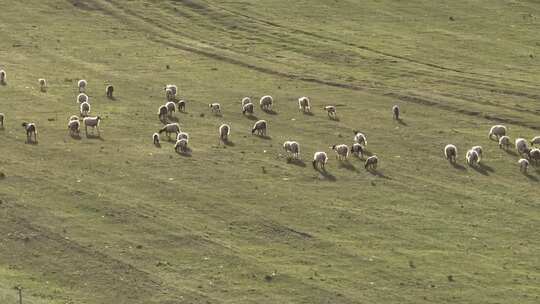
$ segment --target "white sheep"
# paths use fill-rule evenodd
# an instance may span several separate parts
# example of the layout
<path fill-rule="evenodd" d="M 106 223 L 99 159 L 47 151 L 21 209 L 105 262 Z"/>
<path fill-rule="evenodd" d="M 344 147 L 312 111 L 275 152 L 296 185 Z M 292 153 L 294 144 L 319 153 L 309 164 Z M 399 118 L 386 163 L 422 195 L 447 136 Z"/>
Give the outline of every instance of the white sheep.
<path fill-rule="evenodd" d="M 154 133 L 152 136 L 153 142 L 154 145 L 159 146 L 160 144 L 160 137 L 158 133 Z"/>
<path fill-rule="evenodd" d="M 92 134 L 94 134 L 94 130 L 97 130 L 98 136 L 100 136 L 100 133 L 99 124 L 101 120 L 101 118 L 100 116 L 97 116 L 93 117 L 85 117 L 83 120 L 83 122 L 85 126 L 85 133 L 88 138 L 88 127 L 91 127 L 92 129 Z"/>
<path fill-rule="evenodd" d="M 243 109 L 245 105 L 249 103 L 253 103 L 251 102 L 251 98 L 249 97 L 244 97 L 243 99 L 242 97 L 241 104 L 241 105 Z"/>
<path fill-rule="evenodd" d="M 365 169 L 370 170 L 376 170 L 378 165 L 379 160 L 377 156 L 375 155 L 374 155 L 367 158 L 364 165 Z"/>
<path fill-rule="evenodd" d="M 4 70 L 0 70 L 0 84 L 4 85 L 7 84 L 7 75 L 5 71 Z"/>
<path fill-rule="evenodd" d="M 345 144 L 342 144 L 338 145 L 334 145 L 330 148 L 336 152 L 336 158 L 339 160 L 347 160 L 349 153 L 349 147 Z"/>
<path fill-rule="evenodd" d="M 252 134 L 254 134 L 256 131 L 259 136 L 266 136 L 267 126 L 267 122 L 264 120 L 258 120 L 253 126 L 252 130 Z"/>
<path fill-rule="evenodd" d="M 168 110 L 166 105 L 161 105 L 158 110 L 158 116 L 159 120 L 163 123 L 166 123 L 167 121 Z"/>
<path fill-rule="evenodd" d="M 72 136 L 79 136 L 80 134 L 80 123 L 77 117 L 77 120 L 71 120 L 68 122 L 68 126 L 69 134 Z"/>
<path fill-rule="evenodd" d="M 172 90 L 170 89 L 165 89 L 166 100 L 169 101 L 174 101 L 175 95 L 174 95 Z"/>
<path fill-rule="evenodd" d="M 355 130 L 354 132 L 353 130 L 354 136 L 353 138 L 354 142 L 358 143 L 364 146 L 365 148 L 367 145 L 367 138 L 364 134 L 360 132 Z"/>
<path fill-rule="evenodd" d="M 540 161 L 540 149 L 536 148 L 535 148 L 528 150 L 527 154 L 528 158 L 536 164 Z"/>
<path fill-rule="evenodd" d="M 112 85 L 107 85 L 105 91 L 106 91 L 106 95 L 109 99 L 113 99 L 114 86 Z"/>
<path fill-rule="evenodd" d="M 285 141 L 283 144 L 283 148 L 287 153 L 291 153 L 291 154 L 294 159 L 298 159 L 300 158 L 299 143 L 295 141 Z"/>
<path fill-rule="evenodd" d="M 480 160 L 478 153 L 474 150 L 468 150 L 466 154 L 466 161 L 469 166 L 477 166 Z"/>
<path fill-rule="evenodd" d="M 80 93 L 79 95 L 78 93 L 77 99 L 76 99 L 79 104 L 86 102 L 89 102 L 89 97 L 84 93 Z"/>
<path fill-rule="evenodd" d="M 524 138 L 517 138 L 515 141 L 515 147 L 519 154 L 526 154 L 529 148 L 527 142 Z"/>
<path fill-rule="evenodd" d="M 392 107 L 393 119 L 398 120 L 399 120 L 400 113 L 400 109 L 398 105 L 395 105 Z"/>
<path fill-rule="evenodd" d="M 4 113 L 0 113 L 0 128 L 3 129 L 4 127 L 5 115 Z"/>
<path fill-rule="evenodd" d="M 499 139 L 499 148 L 504 149 L 508 149 L 510 147 L 511 143 L 510 137 L 505 135 L 506 136 L 501 136 Z"/>
<path fill-rule="evenodd" d="M 353 143 L 353 145 L 351 147 L 351 153 L 355 155 L 359 158 L 362 158 L 365 152 L 364 153 L 364 149 L 362 145 L 358 143 Z"/>
<path fill-rule="evenodd" d="M 186 106 L 186 100 L 180 100 L 179 102 L 178 100 L 177 107 L 180 112 L 185 112 Z"/>
<path fill-rule="evenodd" d="M 503 125 L 495 125 L 493 126 L 492 126 L 489 132 L 488 137 L 490 140 L 494 136 L 497 138 L 495 139 L 499 139 L 500 136 L 502 136 L 506 135 L 507 132 L 507 128 Z"/>
<path fill-rule="evenodd" d="M 71 115 L 68 121 L 68 122 L 71 121 L 75 120 L 79 120 L 79 117 L 76 115 L 72 115 L 72 117 Z"/>
<path fill-rule="evenodd" d="M 185 140 L 189 141 L 189 134 L 186 132 L 179 132 L 176 137 L 176 140 L 185 139 Z"/>
<path fill-rule="evenodd" d="M 32 135 L 34 138 L 33 143 L 37 143 L 37 128 L 35 123 L 33 123 L 23 122 L 22 125 L 24 128 L 26 132 L 27 138 L 27 143 L 28 143 L 32 142 Z"/>
<path fill-rule="evenodd" d="M 209 108 L 210 108 L 212 113 L 218 114 L 219 113 L 220 115 L 221 111 L 221 105 L 218 103 L 211 103 L 210 105 L 209 103 Z"/>
<path fill-rule="evenodd" d="M 337 116 L 336 115 L 336 107 L 331 105 L 327 105 L 329 106 L 325 106 L 324 108 L 327 112 L 328 117 L 335 120 Z"/>
<path fill-rule="evenodd" d="M 250 115 L 254 113 L 254 107 L 253 103 L 248 103 L 244 105 L 243 104 L 242 113 L 243 114 L 245 115 L 246 113 L 250 114 Z"/>
<path fill-rule="evenodd" d="M 169 85 L 166 85 L 164 89 L 166 90 L 170 90 L 172 94 L 172 97 L 175 97 L 177 95 L 178 91 L 178 89 L 176 85 L 172 84 L 167 84 Z"/>
<path fill-rule="evenodd" d="M 447 144 L 444 149 L 444 154 L 446 159 L 451 162 L 454 163 L 456 162 L 456 158 L 458 153 L 457 147 L 455 145 L 451 144 Z"/>
<path fill-rule="evenodd" d="M 530 143 L 531 145 L 532 146 L 540 144 L 540 136 L 535 136 L 531 141 Z"/>
<path fill-rule="evenodd" d="M 159 130 L 159 134 L 165 132 L 168 137 L 170 138 L 170 134 L 174 132 L 176 137 L 180 131 L 180 127 L 178 123 L 170 123 L 166 125 Z"/>
<path fill-rule="evenodd" d="M 478 155 L 479 158 L 478 161 L 481 161 L 483 154 L 483 148 L 480 146 L 474 146 L 470 149 L 476 151 Z"/>
<path fill-rule="evenodd" d="M 527 170 L 529 165 L 529 161 L 527 159 L 523 159 L 523 158 L 518 160 L 518 164 L 520 165 L 520 171 L 525 174 L 527 173 Z"/>
<path fill-rule="evenodd" d="M 231 128 L 230 127 L 228 124 L 221 124 L 219 128 L 219 139 L 224 142 L 227 142 L 229 137 Z"/>
<path fill-rule="evenodd" d="M 326 153 L 321 151 L 320 152 L 316 152 L 314 153 L 314 157 L 312 162 L 313 168 L 317 170 L 319 168 L 323 170 L 325 169 L 325 166 L 328 160 L 328 157 Z"/>
<path fill-rule="evenodd" d="M 167 109 L 167 115 L 170 117 L 172 117 L 174 112 L 176 112 L 176 104 L 174 102 L 170 101 L 166 103 L 165 106 Z"/>
<path fill-rule="evenodd" d="M 87 81 L 83 79 L 82 79 L 78 81 L 78 85 L 79 93 L 84 93 L 86 90 L 87 85 Z"/>
<path fill-rule="evenodd" d="M 188 151 L 188 141 L 185 139 L 179 139 L 181 140 L 177 140 L 174 146 L 174 148 L 176 152 L 180 152 L 184 153 Z"/>
<path fill-rule="evenodd" d="M 47 90 L 47 83 L 45 79 L 41 78 L 37 80 L 39 81 L 38 82 L 40 86 L 40 90 L 43 92 L 46 92 Z"/>
<path fill-rule="evenodd" d="M 273 104 L 273 100 L 272 96 L 266 95 L 260 98 L 260 105 L 261 109 L 267 111 L 271 111 L 272 109 Z"/>
<path fill-rule="evenodd" d="M 298 100 L 298 105 L 300 110 L 306 113 L 310 113 L 311 111 L 311 105 L 310 100 L 309 98 L 304 96 L 305 97 L 300 97 Z"/>
<path fill-rule="evenodd" d="M 90 104 L 88 102 L 84 102 L 80 104 L 80 116 L 83 117 L 87 117 L 90 112 L 91 108 Z"/>

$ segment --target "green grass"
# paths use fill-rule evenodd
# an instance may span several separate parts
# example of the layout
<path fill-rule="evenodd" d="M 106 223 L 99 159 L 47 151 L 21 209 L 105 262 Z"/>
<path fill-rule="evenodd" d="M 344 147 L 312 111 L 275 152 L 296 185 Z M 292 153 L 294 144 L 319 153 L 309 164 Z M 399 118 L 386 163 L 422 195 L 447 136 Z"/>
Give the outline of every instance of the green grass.
<path fill-rule="evenodd" d="M 540 251 L 538 191 L 540 171 L 532 167 L 529 177 L 520 174 L 516 155 L 504 152 L 486 137 L 491 124 L 506 123 L 512 138 L 538 136 L 539 100 L 538 4 L 534 1 L 346 1 L 201 1 L 46 0 L 3 3 L 0 12 L 0 67 L 8 72 L 8 86 L 0 86 L 0 112 L 6 113 L 6 128 L 0 132 L 0 171 L 6 175 L 0 182 L 0 301 L 16 304 L 16 286 L 21 286 L 27 303 L 539 303 Z M 153 147 L 150 135 L 161 127 L 156 114 L 164 99 L 162 88 L 166 83 L 178 83 L 181 96 L 188 100 L 187 114 L 176 114 L 183 129 L 190 133 L 191 158 L 175 154 L 171 143 L 164 142 L 162 148 Z M 87 78 L 93 113 L 102 115 L 102 139 L 70 139 L 66 127 L 69 116 L 77 113 L 76 80 Z M 340 166 L 328 147 L 340 143 L 351 144 L 354 129 L 367 133 L 370 151 L 380 156 L 380 176 L 366 172 L 361 161 L 351 157 L 350 166 Z M 259 97 L 268 93 L 274 97 L 277 116 L 256 111 L 257 118 L 268 119 L 271 141 L 250 136 L 251 121 L 240 114 L 240 99 L 245 96 Z M 457 144 L 462 165 L 466 148 L 479 144 L 486 150 L 482 169 L 454 168 L 443 159 L 442 149 L 447 142 Z M 286 163 L 281 147 L 283 140 L 299 140 L 306 167 Z M 328 176 L 322 176 L 311 168 L 312 153 L 322 150 L 329 152 Z M 39 131 L 37 145 L 26 145 L 21 121 L 36 121 Z M 217 127 L 224 122 L 231 124 L 233 147 L 218 146 Z M 314 116 L 303 115 L 297 110 L 297 97 L 311 96 Z M 338 103 L 339 122 L 329 120 L 321 107 Z M 218 101 L 223 105 L 223 117 L 211 116 L 207 103 Z M 392 121 L 390 108 L 399 103 L 405 124 Z M 115 84 L 117 101 L 105 99 L 105 83 Z M 41 94 L 37 87 L 37 78 L 47 78 L 50 91 Z"/>

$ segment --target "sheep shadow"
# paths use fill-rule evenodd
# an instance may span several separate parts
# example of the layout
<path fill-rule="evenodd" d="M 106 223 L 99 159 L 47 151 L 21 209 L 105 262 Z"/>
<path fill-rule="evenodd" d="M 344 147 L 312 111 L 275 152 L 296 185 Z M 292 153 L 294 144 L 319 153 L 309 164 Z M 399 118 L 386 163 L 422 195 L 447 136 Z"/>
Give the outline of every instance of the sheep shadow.
<path fill-rule="evenodd" d="M 38 141 L 36 140 L 27 140 L 26 139 L 25 144 L 33 145 L 37 145 L 38 143 Z"/>
<path fill-rule="evenodd" d="M 337 117 L 328 116 L 330 120 L 338 122 L 340 121 L 339 117 L 335 116 Z"/>
<path fill-rule="evenodd" d="M 484 170 L 488 172 L 494 172 L 494 169 L 491 167 L 483 163 L 479 163 L 479 167 Z"/>
<path fill-rule="evenodd" d="M 229 140 L 225 140 L 224 142 L 223 140 L 223 144 L 226 146 L 230 147 L 234 147 L 235 145 L 235 143 Z"/>
<path fill-rule="evenodd" d="M 307 112 L 303 111 L 303 115 L 309 116 L 313 116 L 315 115 L 311 112 Z"/>
<path fill-rule="evenodd" d="M 518 155 L 515 151 L 508 149 L 503 149 L 504 152 L 510 155 L 514 156 L 518 156 Z"/>
<path fill-rule="evenodd" d="M 334 182 L 336 181 L 336 177 L 324 169 L 317 169 L 319 168 L 315 169 L 319 174 L 318 178 L 322 180 L 324 180 Z"/>
<path fill-rule="evenodd" d="M 214 116 L 219 117 L 223 117 L 223 114 L 220 112 L 215 112 L 214 114 L 213 112 Z"/>
<path fill-rule="evenodd" d="M 473 166 L 475 165 L 469 167 L 471 168 L 477 172 L 483 175 L 488 176 L 489 174 L 489 172 L 485 169 L 486 168 L 480 165 Z"/>
<path fill-rule="evenodd" d="M 528 173 L 524 173 L 522 174 L 528 178 L 528 179 L 533 181 L 537 182 L 540 180 L 537 177 L 532 175 Z"/>
<path fill-rule="evenodd" d="M 392 178 L 388 176 L 387 176 L 382 172 L 376 169 L 366 169 L 370 174 L 377 177 L 386 179 L 391 180 Z"/>
<path fill-rule="evenodd" d="M 466 170 L 466 167 L 456 162 L 449 162 L 455 169 L 461 170 L 463 170 L 461 171 Z"/>
<path fill-rule="evenodd" d="M 80 134 L 70 134 L 70 137 L 75 140 L 82 140 L 82 138 Z"/>
<path fill-rule="evenodd" d="M 109 97 L 109 95 L 107 98 L 112 101 L 116 101 L 118 99 L 116 97 L 112 96 Z"/>
<path fill-rule="evenodd" d="M 271 109 L 263 109 L 261 110 L 267 114 L 273 115 L 277 115 L 279 114 L 275 111 Z"/>
<path fill-rule="evenodd" d="M 103 141 L 105 141 L 101 136 L 100 134 L 86 134 L 86 138 L 89 139 L 93 139 Z"/>
<path fill-rule="evenodd" d="M 270 136 L 266 135 L 261 135 L 253 134 L 259 138 L 266 140 L 271 140 L 272 138 Z"/>
<path fill-rule="evenodd" d="M 162 148 L 161 143 L 157 142 L 159 143 L 154 143 L 154 146 L 157 148 L 161 148 L 161 146 Z"/>
<path fill-rule="evenodd" d="M 185 147 L 187 148 L 183 151 L 174 149 L 176 150 L 174 151 L 179 155 L 185 157 L 192 157 L 192 149 L 188 147 Z"/>
<path fill-rule="evenodd" d="M 254 121 L 258 120 L 258 117 L 254 115 L 244 115 L 248 118 L 247 119 Z"/>
<path fill-rule="evenodd" d="M 340 161 L 338 165 L 339 168 L 343 168 L 348 170 L 358 172 L 357 168 L 355 167 L 354 166 L 349 160 L 344 160 L 346 161 Z"/>
<path fill-rule="evenodd" d="M 178 118 L 174 116 L 171 116 L 167 118 L 167 123 L 175 123 L 179 122 L 179 119 Z"/>
<path fill-rule="evenodd" d="M 408 126 L 408 125 L 403 119 L 399 118 L 397 120 L 398 124 L 402 125 L 403 126 Z"/>
<path fill-rule="evenodd" d="M 288 157 L 287 159 L 287 163 L 290 164 L 295 165 L 301 167 L 306 167 L 306 165 L 304 161 L 300 159 L 297 159 Z"/>

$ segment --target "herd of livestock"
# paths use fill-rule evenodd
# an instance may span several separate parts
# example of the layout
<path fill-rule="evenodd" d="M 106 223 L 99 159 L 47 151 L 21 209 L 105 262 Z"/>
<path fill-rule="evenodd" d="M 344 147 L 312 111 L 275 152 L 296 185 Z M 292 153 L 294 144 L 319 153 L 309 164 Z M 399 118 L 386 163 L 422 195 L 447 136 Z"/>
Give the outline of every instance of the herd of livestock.
<path fill-rule="evenodd" d="M 175 151 L 179 153 L 190 153 L 189 142 L 189 134 L 182 131 L 179 124 L 170 120 L 176 111 L 186 112 L 186 101 L 178 98 L 178 89 L 176 85 L 169 84 L 164 87 L 166 103 L 158 108 L 158 117 L 164 126 L 157 132 L 152 135 L 154 145 L 160 146 L 160 135 L 164 133 L 170 139 L 173 134 L 176 140 L 174 146 Z M 79 80 L 77 84 L 79 93 L 76 98 L 79 108 L 79 115 L 72 115 L 68 121 L 68 129 L 71 136 L 80 136 L 81 123 L 84 127 L 86 136 L 100 136 L 99 125 L 101 120 L 100 116 L 90 116 L 91 106 L 86 90 L 88 84 L 86 80 Z M 518 162 L 521 172 L 526 173 L 530 162 L 540 162 L 540 149 L 533 147 L 540 143 L 540 136 L 536 136 L 529 142 L 522 138 L 516 138 L 515 148 L 521 157 Z M 353 143 L 350 147 L 345 144 L 335 145 L 331 147 L 336 154 L 336 158 L 341 161 L 346 160 L 351 153 L 362 160 L 366 154 L 367 136 L 359 131 L 354 131 Z M 494 125 L 489 132 L 489 139 L 497 140 L 501 149 L 509 149 L 512 145 L 505 126 L 501 125 Z M 478 166 L 482 159 L 483 148 L 479 146 L 474 146 L 466 152 L 465 159 L 469 166 Z M 295 141 L 284 141 L 283 148 L 288 155 L 289 159 L 300 160 L 300 144 Z M 325 170 L 325 166 L 328 161 L 328 155 L 323 151 L 314 152 L 312 164 L 316 170 Z M 23 122 L 22 125 L 26 133 L 28 143 L 37 143 L 37 125 L 32 122 Z M 268 122 L 264 120 L 258 120 L 253 125 L 251 133 L 262 137 L 267 137 Z M 457 162 L 458 149 L 454 144 L 449 144 L 444 147 L 444 155 L 447 160 L 453 163 Z M 241 101 L 241 111 L 243 115 L 253 115 L 255 106 L 250 97 L 244 97 Z M 219 140 L 227 145 L 229 139 L 231 128 L 229 124 L 221 124 L 218 129 Z M 271 112 L 274 102 L 272 96 L 267 95 L 260 98 L 259 105 L 262 111 Z M 366 169 L 372 171 L 377 169 L 379 159 L 375 154 L 365 158 L 364 165 Z M 311 103 L 309 97 L 299 97 L 298 102 L 298 108 L 305 113 L 311 113 Z M 330 119 L 336 120 L 336 106 L 328 105 L 324 107 Z M 221 114 L 221 104 L 212 102 L 209 106 L 211 112 L 215 114 Z M 400 120 L 400 108 L 396 104 L 392 108 L 393 119 Z M 46 79 L 38 79 L 40 91 L 46 92 L 48 87 Z M 105 91 L 107 98 L 113 99 L 114 87 L 107 84 Z M 0 85 L 7 85 L 7 75 L 4 70 L 0 70 Z M 0 112 L 0 128 L 4 129 L 5 114 Z M 92 134 L 87 133 L 89 127 Z"/>

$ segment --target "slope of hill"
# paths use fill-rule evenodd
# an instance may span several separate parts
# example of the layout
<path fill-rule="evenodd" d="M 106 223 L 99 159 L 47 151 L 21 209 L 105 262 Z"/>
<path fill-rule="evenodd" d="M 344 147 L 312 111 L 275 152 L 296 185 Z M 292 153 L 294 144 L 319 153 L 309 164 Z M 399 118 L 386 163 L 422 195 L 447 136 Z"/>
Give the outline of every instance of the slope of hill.
<path fill-rule="evenodd" d="M 519 172 L 516 153 L 503 151 L 486 137 L 491 124 L 505 123 L 512 138 L 539 136 L 538 14 L 540 5 L 532 1 L 387 1 L 202 1 L 48 0 L 4 3 L 0 12 L 0 67 L 8 72 L 8 84 L 0 87 L 0 111 L 6 114 L 5 130 L 1 130 L 0 191 L 0 302 L 16 303 L 15 286 L 22 285 L 26 303 L 538 303 L 540 292 L 540 238 L 537 227 L 540 216 L 537 195 L 540 173 L 534 166 L 526 176 Z M 187 113 L 176 115 L 183 129 L 190 133 L 191 157 L 179 156 L 165 139 L 162 148 L 153 147 L 150 135 L 161 127 L 155 113 L 164 100 L 163 85 L 178 83 L 181 96 L 188 101 Z M 69 115 L 77 114 L 76 81 L 87 78 L 93 113 L 103 116 L 101 139 L 69 138 L 66 126 Z M 349 163 L 339 164 L 328 146 L 352 142 L 353 130 L 361 130 L 368 135 L 368 150 L 381 158 L 378 175 L 365 171 L 361 161 L 351 156 Z M 276 99 L 275 116 L 256 110 L 256 118 L 269 120 L 269 141 L 250 135 L 252 121 L 240 113 L 240 99 L 245 96 L 257 98 L 268 93 Z M 303 164 L 287 163 L 280 144 L 289 139 L 300 141 Z M 486 152 L 481 166 L 476 169 L 463 165 L 466 148 L 480 144 Z M 330 154 L 326 176 L 313 170 L 310 163 L 313 153 L 322 150 Z M 459 165 L 454 167 L 443 160 L 442 149 L 449 142 L 459 146 Z M 26 145 L 22 121 L 37 122 L 39 144 Z M 216 128 L 224 121 L 232 126 L 232 146 L 219 145 Z M 311 96 L 314 116 L 299 113 L 296 101 L 299 96 Z M 339 121 L 328 120 L 323 105 L 337 104 Z M 390 109 L 396 103 L 403 109 L 403 123 L 393 122 Z M 224 116 L 211 115 L 208 103 L 221 102 Z M 105 84 L 115 84 L 116 101 L 105 99 Z M 49 81 L 48 93 L 40 93 L 36 79 L 44 77 Z"/>

